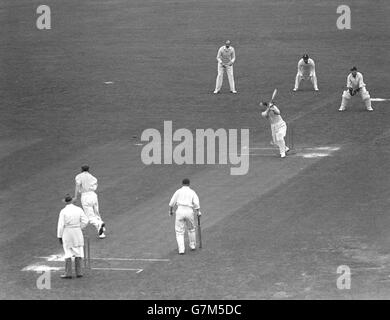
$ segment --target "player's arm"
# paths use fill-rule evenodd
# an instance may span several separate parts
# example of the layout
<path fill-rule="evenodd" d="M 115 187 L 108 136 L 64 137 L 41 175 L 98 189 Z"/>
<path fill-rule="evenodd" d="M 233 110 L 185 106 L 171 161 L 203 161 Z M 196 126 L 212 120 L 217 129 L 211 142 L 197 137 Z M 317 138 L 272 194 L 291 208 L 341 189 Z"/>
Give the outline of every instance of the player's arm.
<path fill-rule="evenodd" d="M 197 215 L 201 215 L 200 210 L 200 206 L 199 199 L 196 193 L 194 191 L 193 204 L 194 211 Z"/>
<path fill-rule="evenodd" d="M 231 61 L 229 65 L 233 65 L 235 63 L 236 57 L 235 53 L 235 49 L 232 47 Z"/>
<path fill-rule="evenodd" d="M 76 201 L 78 196 L 78 194 L 80 191 L 81 184 L 80 182 L 76 180 L 75 183 L 75 189 L 74 196 L 73 200 Z"/>
<path fill-rule="evenodd" d="M 59 215 L 59 217 L 57 227 L 57 238 L 58 238 L 60 243 L 62 244 L 62 240 L 64 228 L 64 216 L 62 210 Z"/>
<path fill-rule="evenodd" d="M 173 215 L 173 211 L 174 207 L 176 204 L 178 195 L 178 191 L 176 191 L 172 197 L 169 203 L 169 215 L 171 216 Z"/>
<path fill-rule="evenodd" d="M 279 109 L 274 105 L 271 105 L 269 109 L 270 112 L 271 110 L 274 114 L 279 115 L 281 114 Z"/>
<path fill-rule="evenodd" d="M 221 57 L 222 53 L 222 49 L 221 47 L 218 51 L 217 56 L 216 58 L 219 64 L 223 65 L 222 59 Z"/>

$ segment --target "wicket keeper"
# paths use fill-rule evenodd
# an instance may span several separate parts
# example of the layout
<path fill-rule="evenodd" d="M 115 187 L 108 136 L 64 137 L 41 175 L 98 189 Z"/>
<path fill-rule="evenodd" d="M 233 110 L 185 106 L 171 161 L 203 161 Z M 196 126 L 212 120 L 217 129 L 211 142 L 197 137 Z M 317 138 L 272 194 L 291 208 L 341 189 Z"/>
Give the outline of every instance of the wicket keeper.
<path fill-rule="evenodd" d="M 340 112 L 345 111 L 347 105 L 351 99 L 351 97 L 359 93 L 366 106 L 366 110 L 371 112 L 373 109 L 371 105 L 371 100 L 370 95 L 363 80 L 363 75 L 359 72 L 358 72 L 356 67 L 352 67 L 350 70 L 351 72 L 347 78 L 347 90 L 343 91 L 341 105 L 339 109 Z"/>

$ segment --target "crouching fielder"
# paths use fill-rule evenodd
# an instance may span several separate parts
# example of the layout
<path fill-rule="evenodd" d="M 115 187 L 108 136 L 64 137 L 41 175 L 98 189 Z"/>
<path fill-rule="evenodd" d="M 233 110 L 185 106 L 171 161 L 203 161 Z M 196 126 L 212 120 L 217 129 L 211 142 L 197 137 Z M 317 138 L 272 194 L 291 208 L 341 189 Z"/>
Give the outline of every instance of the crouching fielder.
<path fill-rule="evenodd" d="M 294 88 L 293 91 L 297 91 L 299 87 L 300 82 L 303 80 L 310 80 L 312 83 L 315 91 L 319 91 L 318 87 L 316 73 L 314 60 L 310 58 L 309 58 L 308 54 L 304 54 L 302 58 L 299 60 L 298 64 L 297 71 Z"/>
<path fill-rule="evenodd" d="M 179 254 L 184 254 L 185 250 L 185 242 L 184 238 L 186 226 L 187 223 L 189 244 L 191 250 L 196 250 L 196 234 L 194 218 L 194 213 L 200 215 L 199 208 L 200 210 L 199 199 L 196 193 L 189 186 L 191 181 L 187 178 L 182 180 L 182 187 L 176 191 L 170 201 L 169 206 L 169 215 L 172 216 L 173 214 L 173 208 L 177 205 L 175 224 L 176 239 L 177 241 Z"/>
<path fill-rule="evenodd" d="M 281 158 L 285 158 L 286 154 L 289 150 L 285 143 L 285 139 L 287 128 L 286 122 L 282 119 L 280 111 L 276 106 L 271 103 L 269 104 L 266 102 L 261 102 L 259 106 L 266 107 L 266 110 L 261 113 L 262 117 L 269 119 L 271 125 L 272 137 L 272 143 L 280 148 L 279 149 Z"/>
<path fill-rule="evenodd" d="M 68 279 L 72 278 L 72 257 L 75 256 L 75 268 L 77 277 L 82 277 L 82 259 L 84 256 L 84 239 L 82 231 L 88 224 L 88 219 L 83 210 L 79 207 L 72 204 L 73 199 L 67 194 L 63 200 L 66 204 L 65 208 L 62 209 L 59 216 L 57 227 L 57 236 L 62 247 L 63 245 L 65 262 L 65 274 L 61 275 L 61 278 Z"/>
<path fill-rule="evenodd" d="M 344 111 L 352 96 L 360 92 L 360 95 L 365 104 L 367 111 L 373 111 L 371 104 L 371 100 L 370 95 L 366 88 L 366 86 L 363 80 L 363 75 L 359 72 L 357 72 L 357 68 L 353 67 L 350 71 L 351 71 L 347 78 L 347 90 L 343 91 L 341 105 L 338 111 Z"/>

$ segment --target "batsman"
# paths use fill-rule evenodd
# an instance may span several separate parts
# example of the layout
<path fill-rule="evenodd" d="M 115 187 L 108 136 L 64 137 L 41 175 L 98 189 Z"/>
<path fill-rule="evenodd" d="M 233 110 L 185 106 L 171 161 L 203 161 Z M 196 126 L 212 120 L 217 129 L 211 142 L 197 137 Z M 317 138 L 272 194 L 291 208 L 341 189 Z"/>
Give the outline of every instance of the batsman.
<path fill-rule="evenodd" d="M 195 213 L 198 217 L 201 215 L 200 210 L 199 199 L 195 191 L 190 188 L 190 180 L 186 178 L 182 182 L 182 187 L 175 192 L 171 199 L 169 203 L 169 215 L 172 216 L 175 205 L 177 208 L 176 213 L 175 226 L 176 238 L 178 247 L 178 251 L 181 255 L 185 253 L 185 234 L 186 226 L 187 224 L 189 244 L 191 250 L 196 250 L 196 232 L 194 215 Z"/>
<path fill-rule="evenodd" d="M 260 102 L 260 106 L 266 109 L 261 113 L 262 117 L 269 119 L 271 127 L 272 137 L 272 144 L 279 146 L 280 156 L 282 158 L 286 158 L 286 153 L 290 150 L 286 145 L 285 141 L 285 137 L 287 132 L 287 125 L 281 116 L 281 113 L 277 106 L 273 104 L 273 100 L 276 94 L 277 90 L 275 89 L 271 100 L 269 103 L 265 102 Z"/>

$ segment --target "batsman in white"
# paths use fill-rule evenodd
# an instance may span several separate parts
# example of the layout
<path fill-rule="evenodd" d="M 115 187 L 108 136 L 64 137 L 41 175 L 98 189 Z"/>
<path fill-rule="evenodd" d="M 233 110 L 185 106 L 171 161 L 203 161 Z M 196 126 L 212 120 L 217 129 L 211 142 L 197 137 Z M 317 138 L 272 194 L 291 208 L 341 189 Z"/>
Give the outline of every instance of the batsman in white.
<path fill-rule="evenodd" d="M 82 277 L 82 259 L 84 256 L 84 239 L 82 231 L 88 224 L 88 219 L 84 212 L 80 207 L 76 206 L 72 203 L 73 200 L 68 193 L 63 200 L 66 204 L 65 208 L 62 209 L 59 216 L 57 227 L 57 236 L 62 247 L 63 245 L 65 262 L 65 274 L 61 275 L 61 278 L 68 279 L 72 278 L 72 257 L 75 256 L 75 263 L 76 277 Z"/>
<path fill-rule="evenodd" d="M 366 86 L 363 80 L 363 75 L 359 72 L 357 72 L 357 68 L 353 67 L 350 71 L 351 71 L 347 78 L 347 90 L 343 91 L 341 105 L 339 109 L 340 112 L 344 111 L 352 96 L 360 92 L 360 95 L 365 104 L 367 111 L 373 111 L 371 104 L 371 100 L 370 95 L 366 88 Z"/>
<path fill-rule="evenodd" d="M 84 164 L 81 168 L 82 172 L 75 177 L 75 190 L 74 201 L 76 201 L 79 193 L 81 193 L 81 203 L 85 213 L 89 219 L 89 223 L 93 225 L 97 229 L 98 237 L 102 239 L 106 237 L 105 234 L 105 224 L 102 220 L 101 216 L 99 212 L 98 198 L 95 192 L 98 185 L 97 180 L 94 176 L 89 173 L 89 166 Z"/>
<path fill-rule="evenodd" d="M 178 251 L 181 255 L 185 253 L 185 240 L 184 238 L 186 225 L 187 223 L 189 244 L 191 250 L 196 250 L 196 234 L 194 218 L 194 213 L 201 216 L 200 209 L 199 199 L 195 191 L 190 188 L 190 180 L 186 178 L 182 180 L 182 187 L 175 192 L 171 199 L 169 203 L 169 215 L 172 216 L 173 214 L 174 207 L 177 206 L 176 212 L 175 225 L 176 238 L 178 246 Z"/>
<path fill-rule="evenodd" d="M 287 131 L 287 125 L 281 116 L 281 111 L 271 102 L 269 103 L 265 102 L 261 102 L 259 106 L 267 108 L 261 113 L 262 117 L 269 119 L 271 125 L 272 139 L 272 144 L 278 146 L 279 148 L 281 158 L 285 158 L 286 154 L 289 150 L 285 143 L 285 138 Z"/>
<path fill-rule="evenodd" d="M 231 45 L 230 41 L 228 39 L 225 43 L 225 45 L 219 48 L 216 58 L 218 62 L 218 74 L 216 80 L 216 86 L 214 91 L 214 95 L 220 92 L 222 85 L 223 81 L 224 69 L 226 71 L 228 78 L 230 88 L 230 92 L 236 94 L 237 92 L 235 88 L 235 85 L 233 71 L 233 65 L 236 59 L 235 50 Z"/>
<path fill-rule="evenodd" d="M 293 91 L 297 91 L 299 87 L 300 82 L 303 80 L 310 80 L 312 83 L 315 91 L 319 91 L 318 87 L 316 74 L 315 69 L 315 64 L 313 59 L 309 58 L 308 54 L 304 54 L 302 58 L 299 60 L 298 65 L 298 69 L 295 81 L 295 85 Z"/>

